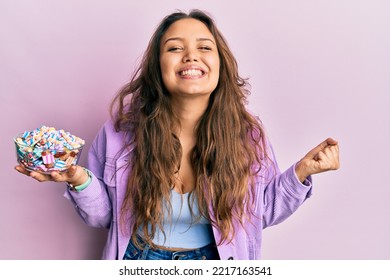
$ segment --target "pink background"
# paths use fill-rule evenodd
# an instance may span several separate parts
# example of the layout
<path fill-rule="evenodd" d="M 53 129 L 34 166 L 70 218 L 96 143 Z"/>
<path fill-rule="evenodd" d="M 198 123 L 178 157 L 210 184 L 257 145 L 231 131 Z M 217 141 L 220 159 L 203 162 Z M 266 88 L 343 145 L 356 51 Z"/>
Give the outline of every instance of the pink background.
<path fill-rule="evenodd" d="M 330 135 L 340 141 L 342 167 L 339 171 L 314 176 L 314 195 L 288 221 L 264 231 L 263 259 L 390 259 L 390 190 L 388 181 L 390 150 L 390 96 L 390 6 L 386 0 L 288 1 L 195 1 L 157 1 L 8 1 L 0 1 L 0 92 L 1 136 L 0 259 L 99 259 L 106 234 L 106 230 L 89 228 L 79 218 L 68 201 L 62 196 L 66 185 L 51 183 L 39 183 L 14 171 L 15 153 L 12 138 L 17 133 L 33 129 L 43 124 L 65 129 L 85 139 L 89 146 L 99 128 L 108 117 L 108 106 L 115 93 L 129 78 L 140 58 L 155 27 L 164 16 L 178 8 L 182 9 L 199 8 L 209 11 L 226 37 L 238 61 L 242 75 L 249 77 L 252 87 L 249 108 L 263 119 L 274 147 L 281 169 L 285 170 L 309 150 Z M 80 163 L 85 164 L 86 156 L 85 150 Z"/>

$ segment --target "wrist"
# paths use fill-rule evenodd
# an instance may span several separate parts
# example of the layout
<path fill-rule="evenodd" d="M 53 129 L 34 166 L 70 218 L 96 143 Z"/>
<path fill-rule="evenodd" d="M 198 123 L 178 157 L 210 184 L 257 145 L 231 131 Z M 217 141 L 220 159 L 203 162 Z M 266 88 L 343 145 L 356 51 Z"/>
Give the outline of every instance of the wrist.
<path fill-rule="evenodd" d="M 87 187 L 88 187 L 92 180 L 92 174 L 89 170 L 85 168 L 81 168 L 82 175 L 78 176 L 77 175 L 78 179 L 72 182 L 67 182 L 68 187 L 69 185 L 70 190 L 77 192 L 81 191 Z"/>
<path fill-rule="evenodd" d="M 302 184 L 305 180 L 306 180 L 308 176 L 310 176 L 311 175 L 306 172 L 307 169 L 302 161 L 299 161 L 295 166 L 295 172 L 298 179 Z"/>
<path fill-rule="evenodd" d="M 67 182 L 67 183 L 72 185 L 74 186 L 78 186 L 84 184 L 89 178 L 89 176 L 86 169 L 82 167 L 78 166 L 77 165 L 77 169 L 75 175 L 70 178 Z"/>

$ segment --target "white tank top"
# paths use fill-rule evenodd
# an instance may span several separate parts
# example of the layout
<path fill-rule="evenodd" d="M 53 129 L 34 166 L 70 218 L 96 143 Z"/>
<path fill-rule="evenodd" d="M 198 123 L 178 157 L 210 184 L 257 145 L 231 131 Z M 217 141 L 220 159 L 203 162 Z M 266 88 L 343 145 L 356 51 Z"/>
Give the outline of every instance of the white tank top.
<path fill-rule="evenodd" d="M 164 221 L 163 226 L 165 235 L 157 228 L 153 243 L 160 246 L 178 248 L 187 248 L 189 249 L 202 247 L 214 242 L 214 238 L 210 221 L 202 217 L 199 220 L 199 206 L 196 198 L 195 198 L 192 209 L 194 215 L 191 215 L 188 198 L 190 193 L 180 194 L 173 190 L 171 192 L 171 197 L 170 201 L 172 206 L 172 211 L 170 219 L 166 207 L 164 207 Z M 143 236 L 142 225 L 138 230 L 138 234 L 142 237 Z"/>

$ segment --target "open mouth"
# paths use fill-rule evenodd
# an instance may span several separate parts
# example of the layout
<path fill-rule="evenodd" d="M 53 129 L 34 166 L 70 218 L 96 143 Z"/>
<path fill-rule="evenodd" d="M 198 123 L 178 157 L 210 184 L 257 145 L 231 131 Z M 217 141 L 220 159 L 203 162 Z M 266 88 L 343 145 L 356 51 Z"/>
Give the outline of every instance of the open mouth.
<path fill-rule="evenodd" d="M 187 70 L 180 71 L 178 74 L 179 76 L 184 77 L 199 77 L 204 75 L 205 73 L 205 72 L 199 69 L 185 69 Z"/>

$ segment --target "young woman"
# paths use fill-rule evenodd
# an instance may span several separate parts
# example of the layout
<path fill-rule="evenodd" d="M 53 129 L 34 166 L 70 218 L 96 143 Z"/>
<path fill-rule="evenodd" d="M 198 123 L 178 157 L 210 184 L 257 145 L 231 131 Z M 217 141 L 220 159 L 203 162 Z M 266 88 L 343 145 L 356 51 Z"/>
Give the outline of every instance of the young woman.
<path fill-rule="evenodd" d="M 163 19 L 151 39 L 140 66 L 130 82 L 119 92 L 112 106 L 113 118 L 104 125 L 91 146 L 88 157 L 88 169 L 75 165 L 66 173 L 53 172 L 50 176 L 27 171 L 21 166 L 15 167 L 18 171 L 41 181 L 67 182 L 69 186 L 66 195 L 86 223 L 96 227 L 107 227 L 109 231 L 107 243 L 103 255 L 103 259 L 259 259 L 263 228 L 279 223 L 292 214 L 311 194 L 311 175 L 339 168 L 338 143 L 330 138 L 321 143 L 285 172 L 280 172 L 260 121 L 246 110 L 245 105 L 247 95 L 246 82 L 239 75 L 236 61 L 225 40 L 211 18 L 203 12 L 195 10 L 188 14 L 175 12 Z"/>

